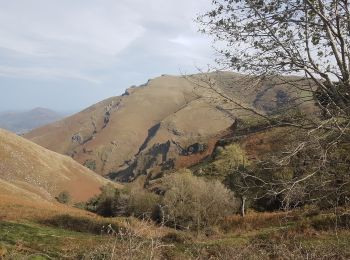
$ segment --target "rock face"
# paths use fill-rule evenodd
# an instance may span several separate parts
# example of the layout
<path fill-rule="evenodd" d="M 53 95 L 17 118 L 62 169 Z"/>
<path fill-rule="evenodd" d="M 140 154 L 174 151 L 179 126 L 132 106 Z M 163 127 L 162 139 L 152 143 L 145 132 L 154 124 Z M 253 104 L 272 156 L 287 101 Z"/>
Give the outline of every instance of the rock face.
<path fill-rule="evenodd" d="M 148 174 L 155 175 L 164 170 L 176 168 L 187 167 L 205 158 L 212 153 L 218 139 L 234 134 L 236 119 L 252 115 L 240 109 L 240 105 L 254 107 L 264 113 L 270 113 L 287 104 L 292 102 L 294 94 L 288 92 L 288 87 L 269 80 L 252 87 L 250 81 L 243 80 L 244 76 L 237 74 L 225 72 L 218 73 L 199 74 L 186 77 L 174 76 L 162 76 L 149 81 L 143 86 L 129 88 L 122 96 L 109 98 L 61 121 L 36 129 L 24 136 L 26 138 L 51 150 L 68 155 L 87 167 L 102 175 L 124 181 L 131 180 L 141 174 Z M 237 100 L 239 105 L 233 105 L 226 100 L 225 95 Z M 213 92 L 208 86 L 212 87 L 218 91 Z"/>
<path fill-rule="evenodd" d="M 61 191 L 68 191 L 74 201 L 84 201 L 99 193 L 99 188 L 109 182 L 100 176 L 89 170 L 68 157 L 48 150 L 25 139 L 7 131 L 0 129 L 0 195 L 13 195 L 16 197 L 22 197 L 49 201 L 54 199 Z"/>

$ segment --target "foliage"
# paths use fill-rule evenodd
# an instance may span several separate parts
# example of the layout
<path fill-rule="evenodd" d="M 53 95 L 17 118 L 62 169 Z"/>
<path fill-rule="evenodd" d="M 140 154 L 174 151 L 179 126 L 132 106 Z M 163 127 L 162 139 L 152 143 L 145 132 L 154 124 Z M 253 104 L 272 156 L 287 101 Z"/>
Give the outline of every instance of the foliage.
<path fill-rule="evenodd" d="M 192 237 L 189 234 L 179 231 L 168 232 L 165 236 L 162 237 L 162 241 L 169 243 L 177 243 L 181 244 L 188 243 L 192 243 L 193 241 Z"/>
<path fill-rule="evenodd" d="M 58 202 L 62 203 L 63 204 L 67 204 L 71 201 L 71 197 L 69 192 L 67 191 L 63 191 L 61 192 L 60 192 L 56 198 Z"/>
<path fill-rule="evenodd" d="M 346 109 L 350 99 L 348 92 L 350 84 L 349 80 L 350 74 L 349 62 L 350 58 L 349 48 L 350 40 L 349 29 L 350 3 L 344 0 L 340 1 L 334 0 L 328 1 L 322 0 L 318 1 L 304 0 L 261 1 L 257 0 L 214 0 L 213 9 L 197 19 L 202 24 L 202 31 L 215 36 L 217 40 L 225 43 L 221 49 L 223 57 L 223 63 L 236 70 L 242 70 L 251 74 L 266 75 L 273 75 L 302 72 L 315 82 L 321 92 L 331 99 L 333 104 L 342 109 Z M 337 82 L 331 81 L 336 78 Z"/>
<path fill-rule="evenodd" d="M 105 217 L 109 217 L 114 215 L 114 210 L 113 205 L 114 201 L 118 198 L 119 194 L 119 190 L 115 188 L 113 184 L 109 183 L 108 184 L 100 188 L 101 192 L 99 195 L 95 196 L 85 203 L 85 205 L 76 205 L 80 208 L 85 208 L 85 209 L 98 214 Z"/>
<path fill-rule="evenodd" d="M 85 204 L 85 208 L 102 216 L 134 216 L 141 219 L 154 219 L 164 224 L 180 228 L 200 229 L 214 225 L 224 218 L 226 215 L 234 213 L 237 208 L 236 201 L 232 192 L 225 188 L 223 184 L 218 181 L 207 181 L 203 179 L 192 175 L 189 170 L 185 170 L 184 172 L 165 177 L 162 181 L 166 191 L 163 197 L 146 190 L 141 186 L 136 184 L 127 187 L 121 190 L 117 190 L 111 185 L 104 186 L 100 195 L 93 198 Z"/>
<path fill-rule="evenodd" d="M 216 224 L 227 215 L 234 213 L 237 209 L 236 201 L 232 192 L 225 188 L 223 184 L 218 181 L 206 181 L 205 179 L 193 176 L 189 170 L 185 170 L 169 176 L 168 176 L 164 182 L 167 190 L 166 191 L 162 202 L 164 211 L 164 218 L 166 222 L 176 228 L 185 229 L 196 229 L 198 230 L 204 227 L 211 226 Z"/>
<path fill-rule="evenodd" d="M 100 234 L 106 232 L 108 226 L 112 226 L 116 230 L 118 230 L 118 226 L 114 221 L 106 219 L 92 218 L 85 217 L 81 216 L 74 216 L 67 214 L 62 215 L 57 215 L 51 218 L 42 220 L 41 223 L 47 225 L 72 231 L 89 233 L 96 234 Z"/>
<path fill-rule="evenodd" d="M 149 192 L 142 188 L 134 188 L 136 189 L 131 189 L 129 194 L 127 208 L 126 212 L 128 216 L 132 215 L 139 218 L 146 219 L 150 219 L 156 209 L 156 207 L 160 202 L 160 197 L 154 193 Z"/>
<path fill-rule="evenodd" d="M 96 161 L 94 160 L 86 160 L 83 165 L 93 171 L 97 170 L 96 169 Z"/>
<path fill-rule="evenodd" d="M 319 143 L 314 143 L 311 138 L 305 147 L 292 156 L 287 155 L 277 164 L 273 157 L 253 164 L 232 169 L 230 173 L 226 176 L 225 183 L 231 189 L 239 196 L 246 196 L 252 207 L 258 210 L 276 210 L 282 207 L 285 209 L 293 207 L 298 207 L 307 204 L 314 204 L 324 209 L 336 206 L 349 206 L 350 187 L 349 166 L 350 159 L 349 155 L 350 148 L 348 144 L 339 144 L 327 150 L 327 159 L 320 163 L 319 159 L 323 153 L 319 148 Z"/>
<path fill-rule="evenodd" d="M 250 163 L 246 156 L 245 151 L 241 148 L 239 144 L 234 143 L 224 147 L 218 146 L 215 151 L 215 156 L 211 162 L 204 164 L 200 166 L 199 170 L 195 171 L 195 174 L 199 176 L 214 177 L 217 179 L 222 179 L 234 169 L 238 168 L 241 165 L 249 165 Z"/>
<path fill-rule="evenodd" d="M 297 93 L 300 97 L 295 106 L 301 108 L 307 99 L 313 101 L 322 112 L 322 115 L 315 112 L 307 118 L 302 114 L 291 115 L 285 111 L 277 118 L 261 113 L 253 108 L 242 107 L 268 120 L 271 125 L 289 125 L 306 130 L 307 138 L 292 141 L 296 145 L 283 155 L 266 160 L 253 169 L 232 169 L 230 185 L 241 192 L 250 192 L 255 199 L 276 199 L 285 207 L 293 207 L 310 202 L 322 204 L 323 207 L 346 205 L 350 181 L 348 175 L 350 162 L 342 151 L 349 141 L 350 135 L 350 24 L 350 2 L 343 0 L 320 0 L 316 1 L 306 0 L 279 1 L 241 0 L 213 0 L 213 9 L 198 18 L 203 32 L 214 36 L 219 43 L 218 48 L 222 55 L 218 62 L 228 68 L 237 71 L 243 71 L 248 74 L 249 85 L 261 86 L 266 78 L 277 78 L 289 87 L 291 92 Z M 296 74 L 305 78 L 290 76 Z M 210 88 L 216 91 L 209 81 Z M 236 104 L 233 99 L 227 98 Z"/>
<path fill-rule="evenodd" d="M 136 185 L 133 187 L 128 187 L 119 190 L 115 188 L 112 184 L 108 184 L 102 187 L 100 195 L 96 196 L 92 198 L 84 205 L 78 205 L 81 207 L 105 217 L 120 216 L 134 216 L 139 218 L 143 218 L 150 219 L 156 207 L 159 202 L 159 196 L 153 193 L 147 191 L 141 187 Z"/>

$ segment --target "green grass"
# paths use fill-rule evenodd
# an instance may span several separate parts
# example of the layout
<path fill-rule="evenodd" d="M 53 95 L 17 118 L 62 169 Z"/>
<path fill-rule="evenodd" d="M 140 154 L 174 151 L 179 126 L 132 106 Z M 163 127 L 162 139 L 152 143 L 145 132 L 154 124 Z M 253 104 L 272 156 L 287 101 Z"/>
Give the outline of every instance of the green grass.
<path fill-rule="evenodd" d="M 9 252 L 16 251 L 16 254 L 18 254 L 38 256 L 45 257 L 41 259 L 60 258 L 65 255 L 73 253 L 72 251 L 76 250 L 75 246 L 86 244 L 91 244 L 91 242 L 100 243 L 102 238 L 100 236 L 84 233 L 70 231 L 63 229 L 45 226 L 33 223 L 22 223 L 6 222 L 0 221 L 0 248 L 5 248 Z"/>
<path fill-rule="evenodd" d="M 119 228 L 119 224 L 117 224 L 115 220 L 107 218 L 102 218 L 96 219 L 80 216 L 73 216 L 67 214 L 57 215 L 51 218 L 40 221 L 42 222 L 40 223 L 49 226 L 51 226 L 67 230 L 95 234 L 100 234 L 106 232 L 108 226 L 110 225 L 116 232 Z"/>
<path fill-rule="evenodd" d="M 171 246 L 163 249 L 163 256 L 168 259 L 193 259 L 197 257 L 212 256 L 217 259 L 230 259 L 238 252 L 242 252 L 242 258 L 247 257 L 251 259 L 267 259 L 287 254 L 295 254 L 297 259 L 310 255 L 312 259 L 328 255 L 333 258 L 350 257 L 350 229 L 339 229 L 337 233 L 333 229 L 325 230 L 316 230 L 312 224 L 313 217 L 298 219 L 294 219 L 281 223 L 272 219 L 266 214 L 258 214 L 249 221 L 255 221 L 256 217 L 265 218 L 268 223 L 247 229 L 240 225 L 238 230 L 233 227 L 239 224 L 232 223 L 232 229 L 225 232 L 219 231 L 208 237 L 202 234 L 197 238 L 195 233 L 176 231 L 176 236 L 174 231 L 165 237 Z M 61 227 L 61 220 L 67 220 L 65 214 L 57 217 L 60 221 L 47 224 L 28 222 L 18 222 L 0 221 L 0 260 L 2 251 L 5 247 L 8 254 L 6 259 L 51 259 L 78 259 L 87 253 L 93 252 L 98 247 L 103 248 L 92 257 L 100 256 L 110 253 L 108 247 L 103 247 L 109 242 L 110 236 L 94 234 L 90 229 L 75 231 L 71 230 L 71 225 Z M 118 241 L 119 250 L 125 250 L 127 245 L 120 241 Z M 78 218 L 79 222 L 87 223 L 84 218 Z M 110 221 L 110 219 L 96 221 L 96 224 L 105 221 Z M 59 226 L 53 226 L 57 222 Z M 146 239 L 139 236 L 141 240 Z"/>

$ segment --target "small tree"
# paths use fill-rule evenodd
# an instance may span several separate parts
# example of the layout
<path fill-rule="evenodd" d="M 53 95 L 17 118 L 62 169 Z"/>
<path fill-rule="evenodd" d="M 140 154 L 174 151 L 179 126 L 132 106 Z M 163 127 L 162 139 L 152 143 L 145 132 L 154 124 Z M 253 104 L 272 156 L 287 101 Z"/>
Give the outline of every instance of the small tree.
<path fill-rule="evenodd" d="M 114 215 L 114 204 L 119 195 L 119 191 L 113 185 L 109 183 L 101 188 L 101 193 L 98 198 L 96 208 L 96 213 L 103 216 L 108 217 L 110 217 Z"/>
<path fill-rule="evenodd" d="M 63 191 L 61 192 L 60 192 L 56 198 L 58 202 L 62 203 L 63 204 L 67 204 L 71 201 L 71 197 L 69 192 L 67 191 Z"/>
<path fill-rule="evenodd" d="M 159 203 L 160 199 L 158 195 L 154 193 L 148 191 L 142 188 L 136 188 L 130 190 L 129 194 L 128 195 L 127 210 L 127 214 L 129 215 L 133 215 L 136 217 L 144 219 L 151 219 L 154 212 L 156 208 Z"/>
<path fill-rule="evenodd" d="M 84 206 L 87 210 L 94 212 L 100 215 L 105 217 L 120 216 L 134 216 L 140 218 L 146 219 L 150 219 L 156 207 L 159 203 L 159 196 L 155 194 L 144 189 L 137 184 L 133 183 L 133 185 L 124 188 L 119 190 L 115 188 L 112 184 L 108 184 L 102 187 L 101 188 L 101 193 L 97 196 L 95 196 L 88 201 Z"/>
<path fill-rule="evenodd" d="M 167 190 L 164 195 L 163 204 L 165 220 L 176 228 L 187 229 L 197 229 L 198 232 L 201 228 L 217 224 L 226 215 L 234 213 L 237 209 L 237 203 L 232 192 L 225 188 L 223 184 L 218 181 L 206 181 L 205 179 L 193 176 L 189 170 L 186 170 L 167 177 L 164 184 Z"/>
<path fill-rule="evenodd" d="M 96 195 L 87 201 L 84 206 L 85 209 L 98 214 L 105 217 L 110 217 L 114 215 L 114 204 L 119 195 L 119 191 L 110 183 L 106 184 L 108 185 L 103 186 L 100 188 L 101 192 L 99 195 Z"/>

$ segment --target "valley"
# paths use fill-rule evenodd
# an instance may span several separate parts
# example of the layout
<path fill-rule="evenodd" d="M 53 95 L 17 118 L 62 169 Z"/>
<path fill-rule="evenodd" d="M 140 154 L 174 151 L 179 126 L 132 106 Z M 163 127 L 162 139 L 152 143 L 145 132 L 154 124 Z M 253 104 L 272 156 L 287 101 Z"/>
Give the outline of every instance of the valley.
<path fill-rule="evenodd" d="M 320 112 L 313 102 L 307 100 L 295 110 L 295 104 L 304 98 L 301 92 L 290 92 L 290 88 L 280 79 L 265 79 L 255 88 L 246 89 L 251 80 L 243 75 L 225 72 L 185 76 L 163 76 L 150 80 L 144 85 L 127 89 L 123 95 L 104 100 L 60 121 L 37 128 L 21 137 L 0 129 L 0 211 L 0 257 L 21 259 L 32 255 L 44 259 L 92 259 L 103 256 L 107 259 L 163 259 L 243 259 L 247 257 L 262 259 L 280 258 L 287 253 L 301 259 L 307 255 L 316 258 L 326 256 L 340 258 L 350 254 L 346 246 L 350 239 L 346 207 L 338 207 L 336 216 L 331 209 L 320 209 L 307 203 L 307 198 L 297 197 L 290 199 L 288 191 L 275 196 L 260 183 L 267 181 L 285 182 L 293 172 L 309 170 L 300 167 L 299 162 L 277 168 L 265 168 L 260 162 L 267 164 L 271 158 L 278 158 L 304 140 L 308 130 L 294 126 L 299 118 L 318 117 Z M 286 199 L 304 205 L 284 211 Z M 281 111 L 290 110 L 290 119 L 280 119 Z M 176 196 L 180 196 L 188 205 L 179 207 Z M 242 201 L 248 205 L 243 210 L 245 217 L 237 215 L 242 209 Z M 277 125 L 267 120 L 267 116 L 277 118 Z M 338 223 L 337 236 L 333 233 L 334 222 Z M 248 175 L 248 179 L 240 179 L 241 171 Z M 335 251 L 327 253 L 330 248 Z"/>

